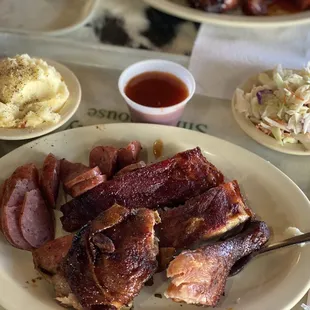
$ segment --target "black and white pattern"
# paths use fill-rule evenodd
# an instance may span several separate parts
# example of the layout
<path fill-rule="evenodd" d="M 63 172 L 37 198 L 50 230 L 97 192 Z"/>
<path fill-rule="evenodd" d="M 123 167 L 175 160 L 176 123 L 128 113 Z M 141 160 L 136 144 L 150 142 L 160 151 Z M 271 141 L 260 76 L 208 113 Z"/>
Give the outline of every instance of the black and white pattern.
<path fill-rule="evenodd" d="M 87 32 L 87 39 L 91 38 L 94 41 L 110 44 L 144 49 L 189 55 L 192 49 L 199 25 L 192 22 L 185 21 L 158 11 L 144 4 L 142 0 L 102 0 L 100 5 L 92 21 L 85 26 L 83 31 Z M 90 29 L 93 33 L 90 34 Z"/>

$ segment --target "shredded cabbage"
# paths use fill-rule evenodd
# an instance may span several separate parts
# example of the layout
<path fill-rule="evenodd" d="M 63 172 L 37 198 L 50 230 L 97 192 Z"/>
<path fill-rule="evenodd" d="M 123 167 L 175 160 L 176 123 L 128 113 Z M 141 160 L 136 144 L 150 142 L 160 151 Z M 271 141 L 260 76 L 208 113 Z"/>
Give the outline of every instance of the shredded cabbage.
<path fill-rule="evenodd" d="M 236 110 L 240 113 L 242 113 L 254 123 L 256 127 L 266 134 L 270 135 L 282 145 L 288 143 L 302 143 L 308 150 L 310 147 L 310 141 L 309 137 L 310 129 L 310 61 L 307 66 L 301 70 L 293 70 L 285 69 L 279 64 L 270 74 L 264 73 L 259 74 L 257 85 L 253 86 L 250 92 L 245 92 L 240 89 L 236 89 Z"/>

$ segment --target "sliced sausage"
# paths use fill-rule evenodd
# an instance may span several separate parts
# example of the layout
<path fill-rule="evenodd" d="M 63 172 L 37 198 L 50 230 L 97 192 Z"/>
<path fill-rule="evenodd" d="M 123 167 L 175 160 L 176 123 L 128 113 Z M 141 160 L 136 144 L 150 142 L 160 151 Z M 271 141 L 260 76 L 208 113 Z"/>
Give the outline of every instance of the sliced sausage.
<path fill-rule="evenodd" d="M 98 166 L 102 173 L 102 174 L 106 175 L 108 179 L 112 177 L 114 174 L 116 170 L 117 166 L 117 161 L 118 149 L 114 147 L 110 146 L 97 146 L 90 152 L 89 159 L 89 163 L 90 167 L 94 167 Z"/>
<path fill-rule="evenodd" d="M 2 232 L 1 218 L 1 214 L 2 202 L 5 188 L 7 180 L 5 180 L 0 187 L 0 231 Z"/>
<path fill-rule="evenodd" d="M 59 189 L 59 185 L 60 181 L 59 177 L 60 171 L 60 162 L 54 155 L 50 153 L 45 159 L 43 164 L 43 168 L 41 174 L 40 183 L 44 196 L 50 207 L 55 208 L 56 203 Z"/>
<path fill-rule="evenodd" d="M 104 175 L 98 175 L 92 178 L 81 182 L 73 186 L 70 190 L 70 194 L 72 197 L 76 197 L 88 191 L 107 180 L 107 177 Z"/>
<path fill-rule="evenodd" d="M 71 188 L 76 184 L 83 181 L 87 180 L 101 174 L 100 170 L 98 167 L 90 168 L 80 163 L 72 163 L 64 159 L 62 159 L 60 165 L 60 178 L 64 185 L 67 190 Z"/>
<path fill-rule="evenodd" d="M 24 238 L 33 248 L 38 248 L 47 242 L 54 239 L 55 232 L 54 223 L 53 213 L 45 203 L 43 198 L 39 189 L 35 189 L 26 193 L 23 203 L 19 222 L 21 231 Z"/>
<path fill-rule="evenodd" d="M 12 206 L 8 209 L 6 211 L 4 216 L 3 214 L 3 220 L 6 222 L 2 224 L 3 226 L 3 231 L 4 235 L 9 243 L 11 243 L 14 247 L 25 250 L 31 250 L 32 246 L 25 240 L 21 232 L 19 222 L 20 212 L 21 214 L 22 205 L 18 205 L 20 206 Z"/>
<path fill-rule="evenodd" d="M 138 162 L 140 153 L 142 149 L 141 143 L 138 141 L 131 141 L 126 148 L 121 148 L 120 150 L 119 148 L 117 162 L 118 160 L 118 169 L 121 169 L 127 166 Z"/>
<path fill-rule="evenodd" d="M 119 171 L 117 172 L 115 176 L 117 176 L 130 172 L 134 171 L 141 168 L 146 167 L 146 163 L 144 161 L 140 161 L 134 164 L 129 165 L 125 167 Z"/>
<path fill-rule="evenodd" d="M 38 171 L 34 164 L 27 164 L 17 168 L 10 178 L 6 182 L 4 191 L 3 196 L 1 212 L 1 224 L 4 235 L 9 243 L 18 248 L 26 250 L 30 250 L 32 248 L 30 244 L 25 240 L 23 236 L 19 225 L 19 221 L 22 205 L 25 195 L 27 192 L 38 188 Z"/>

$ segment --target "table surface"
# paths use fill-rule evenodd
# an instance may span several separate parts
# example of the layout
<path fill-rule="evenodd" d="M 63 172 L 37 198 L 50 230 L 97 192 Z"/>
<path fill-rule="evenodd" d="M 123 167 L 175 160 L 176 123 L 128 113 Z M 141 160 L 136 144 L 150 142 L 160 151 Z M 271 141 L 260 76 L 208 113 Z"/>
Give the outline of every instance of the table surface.
<path fill-rule="evenodd" d="M 91 21 L 83 27 L 71 33 L 63 36 L 70 39 L 82 41 L 85 43 L 100 43 L 137 48 L 145 50 L 159 51 L 168 53 L 190 55 L 192 50 L 199 26 L 199 24 L 180 19 L 161 12 L 150 7 L 141 0 L 101 0 L 92 21 Z"/>

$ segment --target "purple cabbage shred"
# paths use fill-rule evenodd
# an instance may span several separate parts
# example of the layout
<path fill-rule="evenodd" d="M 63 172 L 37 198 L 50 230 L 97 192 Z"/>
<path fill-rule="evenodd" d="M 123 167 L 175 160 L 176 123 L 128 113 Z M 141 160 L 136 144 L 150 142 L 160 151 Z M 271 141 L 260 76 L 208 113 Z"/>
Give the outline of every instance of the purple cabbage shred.
<path fill-rule="evenodd" d="M 258 100 L 258 102 L 261 106 L 262 102 L 262 99 L 263 95 L 270 94 L 274 93 L 273 92 L 272 90 L 268 89 L 265 89 L 258 91 L 256 95 Z"/>

